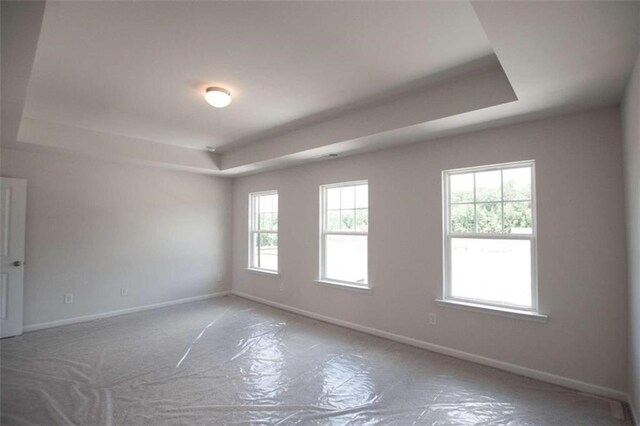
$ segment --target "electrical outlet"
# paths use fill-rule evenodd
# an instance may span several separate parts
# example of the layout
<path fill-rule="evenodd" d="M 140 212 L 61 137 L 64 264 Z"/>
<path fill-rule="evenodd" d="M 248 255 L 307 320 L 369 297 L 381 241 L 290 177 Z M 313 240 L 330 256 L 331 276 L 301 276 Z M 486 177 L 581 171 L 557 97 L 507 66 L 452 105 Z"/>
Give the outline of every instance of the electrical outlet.
<path fill-rule="evenodd" d="M 128 294 L 128 289 L 126 288 L 121 288 L 120 291 L 120 295 L 123 296 L 127 296 Z"/>
<path fill-rule="evenodd" d="M 284 283 L 281 282 L 279 285 L 279 289 L 280 291 L 284 291 L 285 287 Z"/>
<path fill-rule="evenodd" d="M 64 304 L 69 304 L 73 303 L 73 294 L 69 293 L 64 295 Z"/>
<path fill-rule="evenodd" d="M 429 324 L 432 325 L 436 325 L 437 323 L 437 317 L 436 313 L 430 313 L 429 316 Z"/>

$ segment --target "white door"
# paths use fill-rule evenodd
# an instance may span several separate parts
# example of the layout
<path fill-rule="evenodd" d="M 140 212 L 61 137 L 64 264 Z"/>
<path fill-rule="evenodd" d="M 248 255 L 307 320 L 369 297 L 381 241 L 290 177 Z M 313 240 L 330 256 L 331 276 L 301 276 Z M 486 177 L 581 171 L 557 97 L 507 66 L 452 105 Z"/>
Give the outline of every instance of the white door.
<path fill-rule="evenodd" d="M 27 182 L 23 179 L 0 178 L 1 185 L 0 196 L 0 253 L 1 257 L 0 274 L 0 337 L 7 337 L 23 334 L 23 299 L 26 205 L 26 196 Z"/>

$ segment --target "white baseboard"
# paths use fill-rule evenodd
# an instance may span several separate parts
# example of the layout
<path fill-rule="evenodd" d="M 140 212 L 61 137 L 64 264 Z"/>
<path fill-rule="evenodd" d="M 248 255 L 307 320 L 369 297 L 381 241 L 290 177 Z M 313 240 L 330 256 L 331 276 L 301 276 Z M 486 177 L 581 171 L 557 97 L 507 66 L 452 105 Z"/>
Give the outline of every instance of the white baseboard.
<path fill-rule="evenodd" d="M 28 332 L 105 318 L 132 313 L 225 296 L 230 294 L 300 315 L 340 326 L 413 346 L 506 371 L 546 382 L 616 400 L 627 402 L 635 419 L 638 419 L 629 395 L 621 391 L 522 366 L 477 355 L 416 339 L 330 317 L 268 300 L 235 290 L 231 290 L 147 305 L 83 316 L 54 321 L 28 325 L 24 326 L 24 332 Z"/>
<path fill-rule="evenodd" d="M 420 340 L 341 320 L 275 302 L 238 291 L 232 289 L 231 294 L 250 300 L 311 318 L 362 332 L 442 354 L 488 366 L 527 377 L 607 398 L 625 402 L 629 401 L 629 395 L 619 390 L 592 384 L 542 371 L 473 354 Z"/>
<path fill-rule="evenodd" d="M 27 332 L 39 330 L 72 324 L 84 322 L 126 314 L 138 312 L 165 307 L 186 303 L 199 301 L 231 294 L 231 291 L 223 291 L 205 295 L 190 297 L 153 304 L 134 307 L 100 313 L 47 322 L 33 324 L 24 326 L 22 331 Z"/>

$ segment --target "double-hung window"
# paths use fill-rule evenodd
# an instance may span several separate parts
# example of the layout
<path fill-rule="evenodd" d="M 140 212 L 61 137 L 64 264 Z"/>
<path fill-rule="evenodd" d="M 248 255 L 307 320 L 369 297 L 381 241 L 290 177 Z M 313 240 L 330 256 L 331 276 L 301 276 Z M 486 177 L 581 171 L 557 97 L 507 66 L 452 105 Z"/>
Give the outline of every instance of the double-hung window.
<path fill-rule="evenodd" d="M 444 216 L 444 300 L 466 302 L 485 306 L 537 312 L 535 174 L 533 161 L 447 171 L 443 172 Z"/>
<path fill-rule="evenodd" d="M 250 212 L 249 227 L 249 268 L 262 271 L 276 273 L 278 272 L 278 195 L 277 191 L 266 191 L 268 192 L 251 193 L 249 197 Z"/>
<path fill-rule="evenodd" d="M 320 280 L 364 288 L 368 288 L 368 181 L 363 181 L 320 186 L 321 195 L 320 272 Z"/>

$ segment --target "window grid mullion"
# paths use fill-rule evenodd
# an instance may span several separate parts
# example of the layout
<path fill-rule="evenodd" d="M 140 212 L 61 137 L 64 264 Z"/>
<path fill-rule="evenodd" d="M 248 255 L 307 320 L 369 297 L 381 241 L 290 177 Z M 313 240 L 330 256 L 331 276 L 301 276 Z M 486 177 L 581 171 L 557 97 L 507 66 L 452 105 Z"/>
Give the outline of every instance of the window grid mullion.
<path fill-rule="evenodd" d="M 488 306 L 501 307 L 507 306 L 522 309 L 537 311 L 538 307 L 537 280 L 537 226 L 536 215 L 534 162 L 523 162 L 504 166 L 494 166 L 483 168 L 471 168 L 465 171 L 445 172 L 444 187 L 444 201 L 445 211 L 443 217 L 445 221 L 444 230 L 444 243 L 445 247 L 444 270 L 445 285 L 443 286 L 444 298 L 452 298 L 452 242 L 452 238 L 465 239 L 512 240 L 529 241 L 531 250 L 531 307 L 506 302 L 502 303 L 489 300 L 485 301 L 481 299 L 476 301 Z M 479 202 L 477 196 L 477 173 L 491 170 L 500 170 L 500 194 L 501 233 L 484 233 L 478 232 L 478 219 L 477 210 L 478 204 L 488 203 L 490 202 Z M 504 177 L 504 171 L 522 167 L 528 167 L 530 172 L 530 184 L 531 196 L 527 199 L 505 200 Z M 505 214 L 507 202 L 514 203 L 521 203 L 528 202 L 531 215 L 531 234 L 513 234 L 505 232 L 506 223 Z M 474 233 L 452 233 L 452 205 L 468 205 L 473 204 Z M 451 193 L 451 176 L 467 174 L 473 175 L 473 202 L 452 202 Z M 465 300 L 464 296 L 459 299 Z"/>
<path fill-rule="evenodd" d="M 368 237 L 368 232 L 361 232 L 357 231 L 356 209 L 356 193 L 355 188 L 359 185 L 368 185 L 367 181 L 354 183 L 349 183 L 342 185 L 323 185 L 321 192 L 321 205 L 320 261 L 320 279 L 327 279 L 326 261 L 327 259 L 327 241 L 329 236 L 349 236 Z M 336 187 L 340 188 L 338 192 L 339 196 L 338 209 L 328 209 L 328 190 Z M 353 206 L 343 206 L 342 200 L 343 196 L 343 191 L 347 188 L 353 188 Z M 330 211 L 338 213 L 339 221 L 338 230 L 329 230 L 328 216 Z M 343 214 L 351 210 L 353 220 L 352 229 L 344 228 Z M 328 278 L 338 282 L 342 282 L 346 284 L 354 284 L 354 283 L 333 278 Z M 368 208 L 362 208 L 368 211 Z"/>
<path fill-rule="evenodd" d="M 354 199 L 353 216 L 353 230 L 357 231 L 357 226 L 356 211 L 355 204 L 356 206 L 355 197 L 355 189 L 354 192 Z"/>
<path fill-rule="evenodd" d="M 504 222 L 504 187 L 503 170 L 500 170 L 501 188 L 501 230 L 504 234 L 505 231 Z"/>
<path fill-rule="evenodd" d="M 504 240 L 535 240 L 535 236 L 532 234 L 492 234 L 488 233 L 484 234 L 480 233 L 474 233 L 460 234 L 452 233 L 447 235 L 451 238 L 464 239 L 481 239 Z"/>
<path fill-rule="evenodd" d="M 366 236 L 369 234 L 366 232 L 357 232 L 359 231 L 354 232 L 348 231 L 350 232 L 338 232 L 329 231 L 325 232 L 325 235 L 341 236 L 339 235 L 354 236 Z"/>
<path fill-rule="evenodd" d="M 474 211 L 474 232 L 478 233 L 477 232 L 477 204 L 476 189 L 477 191 L 476 184 L 476 173 L 473 173 L 473 184 L 474 188 L 473 191 Z"/>
<path fill-rule="evenodd" d="M 248 259 L 249 257 L 249 268 L 264 269 L 262 263 L 262 252 L 260 242 L 262 235 L 278 235 L 278 230 L 274 228 L 273 224 L 277 213 L 273 204 L 278 200 L 269 199 L 271 203 L 271 208 L 267 211 L 261 212 L 260 210 L 263 203 L 262 197 L 277 197 L 278 192 L 277 191 L 268 191 L 250 194 L 249 245 L 250 245 Z M 271 229 L 262 229 L 261 220 L 261 216 L 270 217 Z M 277 271 L 277 265 L 274 271 Z"/>
<path fill-rule="evenodd" d="M 454 205 L 462 205 L 481 204 L 487 204 L 496 203 L 500 201 L 478 201 L 476 202 L 452 202 L 449 204 Z M 517 203 L 530 202 L 533 200 L 529 199 L 515 199 L 513 200 L 504 200 L 504 202 Z"/>

